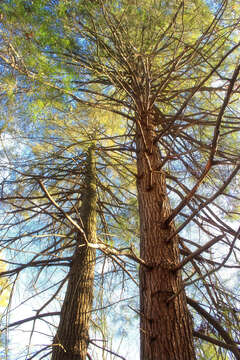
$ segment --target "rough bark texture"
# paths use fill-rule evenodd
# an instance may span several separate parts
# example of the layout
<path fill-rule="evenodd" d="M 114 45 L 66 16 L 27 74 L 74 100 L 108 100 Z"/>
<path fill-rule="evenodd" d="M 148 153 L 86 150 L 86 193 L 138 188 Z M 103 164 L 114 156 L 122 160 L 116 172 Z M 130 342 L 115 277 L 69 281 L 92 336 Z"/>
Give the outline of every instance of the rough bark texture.
<path fill-rule="evenodd" d="M 93 296 L 94 266 L 95 268 L 95 250 L 86 246 L 86 243 L 79 233 L 77 241 L 77 245 L 73 257 L 72 265 L 70 271 L 68 284 L 64 302 L 62 307 L 59 326 L 53 344 L 52 360 L 85 360 L 87 355 L 87 351 L 89 340 L 89 335 L 88 335 Z M 92 243 L 96 242 L 96 198 L 95 165 L 93 157 L 93 149 L 90 147 L 87 160 L 85 184 L 86 188 L 84 194 L 80 213 L 84 228 L 87 240 Z"/>
<path fill-rule="evenodd" d="M 154 128 L 150 118 L 141 118 L 137 123 L 137 133 L 136 137 L 137 151 L 137 162 L 138 174 L 137 185 L 139 202 L 141 243 L 140 250 L 140 256 L 151 268 L 140 266 L 140 306 L 141 318 L 140 322 L 141 344 L 141 360 L 195 360 L 191 319 L 187 307 L 185 294 L 182 290 L 178 296 L 174 297 L 182 285 L 181 273 L 171 270 L 179 261 L 178 237 L 176 236 L 169 241 L 166 241 L 174 231 L 174 222 L 165 227 L 164 221 L 171 213 L 170 205 L 166 190 L 165 175 L 161 168 L 160 152 L 154 141 L 155 135 Z"/>

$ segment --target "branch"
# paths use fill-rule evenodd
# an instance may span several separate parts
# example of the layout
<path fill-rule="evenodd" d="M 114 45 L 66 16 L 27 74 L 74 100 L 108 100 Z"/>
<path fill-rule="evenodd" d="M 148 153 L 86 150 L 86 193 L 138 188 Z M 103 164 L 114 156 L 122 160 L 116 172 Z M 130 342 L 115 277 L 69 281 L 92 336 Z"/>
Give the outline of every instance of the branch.
<path fill-rule="evenodd" d="M 223 235 L 219 235 L 211 240 L 201 247 L 199 248 L 188 256 L 180 263 L 174 268 L 174 271 L 179 270 L 188 262 L 192 259 L 194 258 L 212 246 L 217 242 L 222 239 Z"/>
<path fill-rule="evenodd" d="M 100 346 L 95 343 L 91 340 L 89 341 L 93 346 L 97 346 L 96 347 L 101 349 L 107 352 L 108 352 L 113 355 L 118 357 L 119 358 L 123 360 L 125 360 L 127 359 L 123 357 L 115 352 L 111 351 L 113 350 L 108 349 L 105 347 Z"/>
<path fill-rule="evenodd" d="M 50 312 L 46 313 L 40 314 L 34 316 L 23 319 L 10 324 L 7 326 L 1 329 L 0 331 L 4 331 L 11 327 L 18 326 L 24 323 L 32 321 L 46 317 L 51 316 L 61 315 L 60 314 L 60 312 Z"/>
<path fill-rule="evenodd" d="M 187 303 L 192 307 L 202 316 L 218 331 L 219 335 L 223 338 L 226 343 L 226 345 L 230 345 L 231 347 L 230 351 L 231 350 L 234 354 L 237 360 L 240 360 L 240 351 L 235 343 L 226 331 L 212 315 L 211 315 L 204 309 L 194 300 L 188 297 L 187 298 Z"/>
<path fill-rule="evenodd" d="M 165 220 L 165 225 L 168 225 L 178 214 L 186 205 L 191 199 L 194 195 L 210 170 L 213 164 L 213 159 L 217 150 L 218 143 L 220 132 L 220 127 L 223 115 L 227 106 L 229 102 L 233 87 L 236 81 L 240 71 L 240 65 L 238 64 L 235 69 L 229 85 L 228 90 L 225 97 L 217 118 L 214 133 L 213 139 L 211 147 L 211 151 L 206 165 L 198 181 L 189 193 L 183 200 L 174 210 L 170 216 Z"/>
<path fill-rule="evenodd" d="M 49 193 L 48 191 L 40 179 L 37 179 L 38 182 L 41 188 L 47 197 L 51 202 L 64 216 L 74 227 L 75 228 L 81 233 L 86 244 L 87 245 L 88 245 L 88 241 L 85 233 L 83 229 L 79 226 L 77 222 L 76 222 L 60 207 L 55 201 Z"/>
<path fill-rule="evenodd" d="M 70 263 L 72 259 L 71 257 L 67 257 L 63 258 L 59 258 L 53 259 L 41 260 L 33 262 L 30 262 L 26 264 L 21 264 L 16 268 L 9 270 L 5 270 L 7 271 L 0 272 L 0 277 L 13 275 L 14 274 L 18 273 L 23 270 L 30 267 L 45 266 L 70 266 Z"/>
<path fill-rule="evenodd" d="M 167 242 L 168 242 L 182 230 L 194 217 L 197 214 L 205 207 L 209 204 L 210 204 L 221 194 L 222 194 L 225 189 L 229 184 L 234 177 L 236 176 L 240 169 L 240 164 L 238 164 L 230 175 L 227 179 L 215 194 L 199 206 L 187 219 L 183 224 L 179 226 L 176 230 L 167 240 Z"/>
<path fill-rule="evenodd" d="M 193 336 L 201 339 L 206 341 L 223 348 L 233 351 L 233 347 L 234 348 L 236 347 L 230 344 L 227 344 L 214 338 L 204 334 L 198 331 L 193 330 Z"/>
<path fill-rule="evenodd" d="M 108 255 L 121 256 L 125 256 L 146 267 L 149 267 L 149 265 L 147 265 L 145 261 L 138 257 L 134 252 L 132 248 L 128 248 L 129 250 L 130 251 L 126 251 L 123 249 L 116 249 L 112 247 L 110 247 L 103 243 L 96 243 L 98 244 L 92 243 L 88 243 L 88 246 L 92 248 L 98 249 L 104 253 L 104 254 Z"/>

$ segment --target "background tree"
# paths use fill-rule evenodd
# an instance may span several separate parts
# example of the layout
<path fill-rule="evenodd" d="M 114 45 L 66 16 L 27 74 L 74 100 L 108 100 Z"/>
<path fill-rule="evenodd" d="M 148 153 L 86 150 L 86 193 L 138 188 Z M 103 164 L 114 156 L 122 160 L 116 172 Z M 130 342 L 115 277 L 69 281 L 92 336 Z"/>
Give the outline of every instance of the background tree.
<path fill-rule="evenodd" d="M 76 246 L 77 237 L 84 234 L 81 226 L 83 218 L 80 208 L 84 198 L 88 200 L 85 182 L 85 154 L 93 139 L 87 140 L 86 126 L 79 120 L 72 118 L 74 126 L 71 130 L 69 114 L 67 128 L 64 119 L 58 118 L 55 110 L 54 117 L 47 122 L 36 124 L 34 128 L 38 135 L 33 137 L 18 139 L 20 144 L 21 140 L 24 144 L 25 162 L 22 153 L 11 160 L 8 166 L 9 172 L 2 184 L 2 202 L 9 211 L 6 215 L 7 220 L 2 229 L 3 233 L 9 235 L 4 245 L 12 251 L 10 261 L 15 264 L 12 269 L 3 273 L 18 278 L 18 282 L 24 281 L 25 273 L 33 278 L 32 298 L 41 297 L 40 293 L 46 293 L 44 303 L 40 303 L 35 316 L 11 322 L 10 329 L 33 320 L 32 335 L 39 330 L 38 322 L 42 320 L 49 321 L 50 317 L 59 316 L 60 311 L 53 311 L 69 276 L 65 269 L 73 268 L 70 264 L 74 263 L 82 269 L 82 262 L 73 259 L 74 251 L 80 251 Z M 128 156 L 119 158 L 117 140 L 104 133 L 103 123 L 101 129 L 102 138 L 96 147 L 99 159 L 97 164 L 98 172 L 97 190 L 99 195 L 98 206 L 98 242 L 104 257 L 98 254 L 97 261 L 98 268 L 94 280 L 99 284 L 94 293 L 99 295 L 110 280 L 112 271 L 108 270 L 105 276 L 104 267 L 111 268 L 110 262 L 114 262 L 114 271 L 118 276 L 119 282 L 123 276 L 123 284 L 129 280 L 119 272 L 125 271 L 128 277 L 128 269 L 133 266 L 117 258 L 121 255 L 136 256 L 131 252 L 129 236 L 126 232 L 131 225 L 124 223 L 129 209 L 134 209 L 134 205 L 128 201 L 135 195 L 131 191 L 131 184 L 123 195 L 121 181 L 129 185 L 130 177 L 126 176 Z M 111 346 L 106 342 L 104 333 L 99 333 L 99 319 L 104 318 L 104 314 L 98 314 L 106 308 L 113 306 L 118 296 L 114 295 L 114 300 L 109 297 L 97 297 L 94 302 L 93 314 L 89 342 L 101 348 L 106 359 L 105 350 L 111 351 Z M 57 341 L 58 335 L 52 343 L 61 350 L 53 356 L 70 356 L 68 345 L 64 339 Z M 114 243 L 110 234 L 118 231 L 121 236 L 121 246 L 126 249 L 121 252 L 113 249 Z M 39 350 L 34 350 L 28 353 L 32 358 L 49 353 L 49 347 L 45 346 Z M 72 302 L 64 306 L 63 314 L 69 317 L 69 313 L 74 313 Z M 78 276 L 71 283 L 75 290 L 80 285 Z M 19 250 L 23 253 L 16 264 L 14 259 Z M 65 320 L 62 315 L 62 321 L 72 326 L 72 319 Z M 83 308 L 84 304 L 80 301 L 75 303 L 78 308 Z M 105 254 L 110 256 L 112 260 L 106 264 Z M 97 343 L 91 340 L 96 332 Z M 17 234 L 12 234 L 13 228 L 19 229 Z M 94 251 L 93 245 L 90 241 L 90 252 Z M 73 131 L 78 120 L 78 131 Z M 110 174 L 112 174 L 110 183 L 106 182 Z M 91 312 L 89 308 L 85 313 L 89 316 Z M 133 301 L 130 295 L 127 304 Z M 92 135 L 89 125 L 88 136 Z M 112 158 L 106 154 L 111 151 Z M 51 320 L 53 328 L 52 333 L 56 331 Z M 14 185 L 15 195 L 11 190 Z M 70 343 L 74 338 L 68 337 Z M 95 351 L 91 348 L 89 354 Z M 120 297 L 127 296 L 123 293 Z"/>
<path fill-rule="evenodd" d="M 86 358 L 89 341 L 89 321 L 92 308 L 93 296 L 94 269 L 95 265 L 95 249 L 88 244 L 96 244 L 96 204 L 97 200 L 96 187 L 96 173 L 94 157 L 94 146 L 89 146 L 86 164 L 84 187 L 81 209 L 76 209 L 79 213 L 79 232 L 76 247 L 72 258 L 71 267 L 69 273 L 68 285 L 63 305 L 61 311 L 61 316 L 58 330 L 54 339 L 52 359 L 69 359 Z M 40 184 L 41 188 L 58 209 L 58 204 L 53 200 L 41 181 Z"/>

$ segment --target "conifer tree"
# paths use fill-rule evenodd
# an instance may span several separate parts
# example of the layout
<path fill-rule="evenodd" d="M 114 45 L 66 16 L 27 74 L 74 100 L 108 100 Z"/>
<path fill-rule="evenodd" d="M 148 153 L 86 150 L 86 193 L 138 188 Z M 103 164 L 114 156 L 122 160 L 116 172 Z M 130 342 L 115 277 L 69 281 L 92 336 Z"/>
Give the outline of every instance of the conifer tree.
<path fill-rule="evenodd" d="M 137 169 L 136 182 L 138 196 L 140 227 L 140 257 L 136 261 L 140 262 L 140 308 L 141 360 L 168 359 L 194 359 L 193 335 L 228 349 L 239 359 L 240 355 L 236 340 L 238 331 L 234 325 L 229 334 L 224 330 L 225 322 L 221 325 L 224 303 L 221 293 L 228 297 L 226 289 L 217 287 L 215 275 L 221 268 L 238 266 L 233 258 L 237 258 L 239 233 L 227 221 L 228 213 L 236 212 L 235 205 L 239 197 L 234 182 L 238 182 L 237 176 L 239 169 L 237 144 L 239 124 L 239 114 L 235 103 L 238 99 L 238 83 L 240 67 L 237 58 L 240 44 L 236 36 L 239 19 L 236 2 L 169 1 L 167 7 L 164 2 L 148 1 L 72 1 L 53 2 L 37 1 L 33 4 L 20 1 L 16 7 L 4 7 L 7 17 L 18 31 L 9 42 L 9 52 L 1 55 L 2 60 L 21 74 L 61 93 L 76 103 L 121 115 L 131 126 L 131 146 L 135 152 Z M 216 330 L 218 338 L 212 337 L 193 329 L 192 320 L 187 309 L 187 303 Z M 199 283 L 204 290 L 205 305 L 210 304 L 212 314 L 207 314 L 203 307 L 185 294 L 185 287 Z M 200 241 L 184 238 L 184 230 L 191 223 L 199 229 Z M 216 244 L 228 254 L 221 262 L 207 254 Z M 229 200 L 226 208 L 220 204 L 223 197 Z M 25 41 L 19 43 L 19 37 L 25 34 Z M 20 24 L 15 21 L 18 15 L 22 16 Z M 191 268 L 186 267 L 191 262 Z M 231 306 L 232 317 L 234 312 Z"/>

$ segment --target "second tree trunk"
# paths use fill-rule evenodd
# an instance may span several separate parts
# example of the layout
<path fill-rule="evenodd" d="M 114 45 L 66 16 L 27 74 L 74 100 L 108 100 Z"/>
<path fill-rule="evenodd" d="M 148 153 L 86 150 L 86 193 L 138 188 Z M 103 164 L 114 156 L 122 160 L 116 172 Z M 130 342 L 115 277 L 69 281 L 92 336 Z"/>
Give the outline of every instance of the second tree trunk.
<path fill-rule="evenodd" d="M 52 360 L 85 360 L 87 355 L 87 350 L 89 342 L 89 325 L 92 307 L 94 278 L 95 258 L 95 250 L 87 246 L 81 234 L 77 234 L 77 239 L 76 248 L 73 257 L 72 264 L 69 275 L 69 279 L 64 301 L 61 312 L 59 326 L 53 344 Z M 80 213 L 87 241 L 92 243 L 96 242 L 96 179 L 94 157 L 94 151 L 91 147 L 88 152 L 85 180 L 85 188 Z"/>

